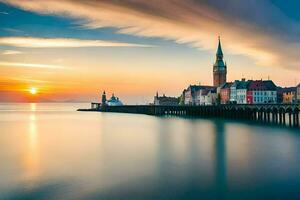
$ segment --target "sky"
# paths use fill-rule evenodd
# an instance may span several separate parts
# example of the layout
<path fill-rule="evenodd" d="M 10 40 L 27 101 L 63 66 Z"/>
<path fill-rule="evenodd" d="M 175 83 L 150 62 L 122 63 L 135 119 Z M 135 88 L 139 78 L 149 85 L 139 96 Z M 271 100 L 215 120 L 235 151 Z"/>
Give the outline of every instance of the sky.
<path fill-rule="evenodd" d="M 298 10 L 300 4 L 299 0 L 242 0 L 163 0 L 50 0 L 0 0 L 0 101 L 26 102 L 31 101 L 100 101 L 102 90 L 107 91 L 109 98 L 113 92 L 126 104 L 141 104 L 151 102 L 156 92 L 170 96 L 179 96 L 184 88 L 192 84 L 212 85 L 212 66 L 214 61 L 219 35 L 221 39 L 224 55 L 228 70 L 228 82 L 243 78 L 256 80 L 270 78 L 279 86 L 295 86 L 300 80 L 300 14 Z M 36 87 L 37 94 L 29 93 Z"/>

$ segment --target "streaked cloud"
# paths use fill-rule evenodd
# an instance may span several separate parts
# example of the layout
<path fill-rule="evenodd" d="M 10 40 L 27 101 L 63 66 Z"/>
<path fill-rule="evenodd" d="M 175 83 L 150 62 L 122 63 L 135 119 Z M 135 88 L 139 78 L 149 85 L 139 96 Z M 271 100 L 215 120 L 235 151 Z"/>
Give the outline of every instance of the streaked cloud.
<path fill-rule="evenodd" d="M 35 79 L 31 77 L 0 77 L 3 78 L 7 78 L 9 80 L 18 81 L 22 83 L 32 83 L 43 84 L 60 85 L 80 85 L 80 83 L 76 82 L 65 81 L 61 82 L 63 81 L 52 80 L 52 81 L 47 80 L 43 80 Z"/>
<path fill-rule="evenodd" d="M 87 1 L 73 0 L 53 0 L 49 1 L 39 0 L 29 0 L 25 1 L 13 0 L 1 0 L 1 1 L 18 7 L 30 11 L 44 14 L 57 15 L 73 18 L 85 28 L 115 27 L 119 29 L 119 33 L 148 37 L 159 37 L 194 46 L 201 49 L 215 50 L 216 37 L 220 34 L 225 41 L 225 47 L 229 53 L 240 54 L 248 56 L 255 60 L 259 65 L 284 67 L 295 69 L 299 69 L 300 63 L 298 59 L 300 55 L 300 42 L 297 38 L 300 33 L 299 24 L 291 20 L 285 15 L 269 1 L 262 1 L 210 0 L 212 1 L 200 0 L 196 1 L 192 0 L 150 0 L 128 0 L 118 1 L 104 0 L 100 1 L 92 0 Z M 93 41 L 92 44 L 96 45 Z"/>
<path fill-rule="evenodd" d="M 23 31 L 18 29 L 12 28 L 2 28 L 2 30 L 10 33 L 17 34 L 22 34 L 25 32 Z"/>
<path fill-rule="evenodd" d="M 54 82 L 49 81 L 45 80 L 31 79 L 33 78 L 27 77 L 28 78 L 24 77 L 23 78 L 21 77 L 22 78 L 16 77 L 4 77 L 7 78 L 10 80 L 18 81 L 23 82 L 27 82 L 42 83 L 49 83 L 53 84 Z"/>
<path fill-rule="evenodd" d="M 11 50 L 4 50 L 2 54 L 5 55 L 11 55 L 22 54 L 22 52 L 21 51 Z"/>
<path fill-rule="evenodd" d="M 111 41 L 95 40 L 87 40 L 68 38 L 47 38 L 27 37 L 0 37 L 0 45 L 13 46 L 17 47 L 38 48 L 66 48 L 87 47 L 154 47 L 150 45 L 148 45 L 129 43 L 115 42 Z"/>
<path fill-rule="evenodd" d="M 66 68 L 66 67 L 58 65 L 39 64 L 33 63 L 26 63 L 10 62 L 0 62 L 0 66 L 5 67 L 17 67 L 34 68 L 42 68 L 57 69 L 61 69 Z"/>

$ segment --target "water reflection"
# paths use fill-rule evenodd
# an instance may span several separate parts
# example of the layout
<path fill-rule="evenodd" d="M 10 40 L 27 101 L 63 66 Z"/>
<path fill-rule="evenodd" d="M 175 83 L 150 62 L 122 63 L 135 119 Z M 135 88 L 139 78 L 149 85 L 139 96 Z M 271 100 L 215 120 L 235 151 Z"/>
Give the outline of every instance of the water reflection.
<path fill-rule="evenodd" d="M 222 199 L 226 197 L 227 185 L 227 181 L 226 160 L 226 151 L 227 153 L 226 146 L 226 139 L 225 126 L 223 122 L 220 122 L 216 123 L 215 121 L 214 126 L 215 140 L 214 145 L 215 153 L 214 158 L 215 156 L 215 168 L 216 180 L 218 199 Z"/>
<path fill-rule="evenodd" d="M 207 199 L 222 199 L 226 198 L 227 188 L 226 137 L 226 128 L 225 123 L 217 121 L 208 121 L 202 125 L 199 126 L 198 120 L 184 121 L 184 124 L 178 120 L 174 125 L 173 119 L 164 119 L 164 123 L 159 123 L 157 127 L 157 142 L 158 146 L 157 151 L 157 170 L 159 179 L 160 191 L 162 194 L 170 190 L 174 191 L 174 194 L 167 197 L 172 197 L 172 199 L 180 199 L 185 195 L 189 194 L 189 199 L 197 199 L 203 197 Z M 185 144 L 181 144 L 176 141 L 176 134 L 180 134 L 180 140 Z M 181 131 L 179 124 L 185 128 Z M 181 146 L 185 147 L 183 150 Z"/>
<path fill-rule="evenodd" d="M 13 112 L 0 112 L 0 140 L 3 148 L 0 152 L 1 163 L 0 168 L 0 200 L 4 192 L 13 197 L 16 191 L 26 191 L 18 193 L 15 199 L 108 199 L 115 200 L 139 199 L 143 200 L 216 199 L 297 199 L 300 195 L 300 137 L 298 130 L 266 126 L 260 126 L 238 123 L 233 121 L 155 117 L 139 115 L 108 113 L 83 113 L 70 111 L 66 112 L 51 105 L 25 104 L 27 111 Z"/>
<path fill-rule="evenodd" d="M 27 149 L 25 155 L 25 162 L 24 160 L 25 165 L 24 174 L 25 176 L 25 180 L 29 180 L 29 182 L 34 181 L 34 179 L 38 176 L 39 172 L 39 151 L 38 136 L 37 123 L 36 108 L 36 104 L 31 102 L 30 107 L 32 112 L 29 115 L 29 119 L 28 124 L 29 128 L 27 136 Z M 29 185 L 26 186 L 30 187 Z"/>
<path fill-rule="evenodd" d="M 30 103 L 30 110 L 34 112 L 35 110 L 36 112 L 36 108 L 37 104 L 35 103 Z"/>

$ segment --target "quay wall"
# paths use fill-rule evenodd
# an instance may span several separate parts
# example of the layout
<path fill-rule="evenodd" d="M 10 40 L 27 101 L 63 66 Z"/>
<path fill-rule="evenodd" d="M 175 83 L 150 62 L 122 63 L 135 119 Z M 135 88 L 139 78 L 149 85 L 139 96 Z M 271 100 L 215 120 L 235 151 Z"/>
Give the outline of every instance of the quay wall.
<path fill-rule="evenodd" d="M 187 105 L 181 106 L 168 106 L 146 105 L 133 105 L 111 106 L 102 106 L 98 103 L 91 103 L 91 109 L 81 110 L 79 111 L 89 111 L 110 112 L 125 113 L 142 114 L 159 116 L 164 115 L 190 116 L 201 117 L 212 117 L 232 119 L 240 119 L 247 120 L 256 121 L 264 123 L 270 123 L 283 125 L 287 125 L 293 127 L 299 127 L 300 121 L 299 117 L 300 111 L 300 104 L 272 104 L 264 105 L 266 104 L 248 105 L 223 105 L 201 106 L 191 106 Z"/>

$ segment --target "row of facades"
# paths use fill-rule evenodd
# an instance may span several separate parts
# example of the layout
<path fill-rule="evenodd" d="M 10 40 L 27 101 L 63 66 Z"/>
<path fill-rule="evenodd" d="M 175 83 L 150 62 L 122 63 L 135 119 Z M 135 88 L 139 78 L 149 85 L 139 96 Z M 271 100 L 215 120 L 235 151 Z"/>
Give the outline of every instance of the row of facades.
<path fill-rule="evenodd" d="M 227 82 L 227 66 L 223 59 L 223 54 L 220 37 L 217 50 L 215 62 L 213 66 L 213 86 L 197 85 L 191 85 L 183 91 L 182 95 L 178 98 L 174 97 L 158 96 L 158 93 L 154 98 L 154 105 L 174 105 L 178 104 L 185 105 L 206 105 L 229 104 L 294 104 L 300 102 L 300 84 L 294 87 L 284 88 L 276 86 L 272 80 L 237 80 L 233 82 Z"/>
<path fill-rule="evenodd" d="M 249 81 L 244 80 L 237 80 L 233 82 L 225 83 L 218 87 L 195 85 L 191 85 L 186 89 L 183 92 L 180 103 L 186 105 L 205 105 L 228 104 L 274 104 L 278 103 L 289 104 L 300 103 L 300 83 L 297 87 L 293 87 L 285 88 L 278 87 L 270 80 L 247 80 Z"/>

